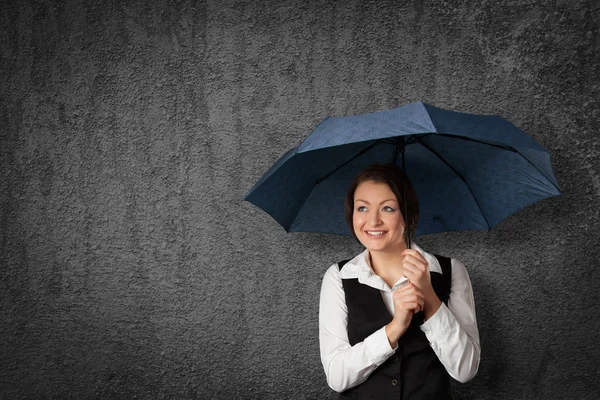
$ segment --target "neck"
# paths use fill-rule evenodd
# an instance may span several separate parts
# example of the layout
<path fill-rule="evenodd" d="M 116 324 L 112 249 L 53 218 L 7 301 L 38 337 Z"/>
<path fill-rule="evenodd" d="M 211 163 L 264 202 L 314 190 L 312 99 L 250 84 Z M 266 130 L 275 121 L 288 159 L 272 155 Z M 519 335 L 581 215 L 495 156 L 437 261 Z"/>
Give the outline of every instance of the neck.
<path fill-rule="evenodd" d="M 407 248 L 404 242 L 392 251 L 369 251 L 371 266 L 375 273 L 383 277 L 402 268 L 401 264 L 403 257 L 401 254 Z"/>

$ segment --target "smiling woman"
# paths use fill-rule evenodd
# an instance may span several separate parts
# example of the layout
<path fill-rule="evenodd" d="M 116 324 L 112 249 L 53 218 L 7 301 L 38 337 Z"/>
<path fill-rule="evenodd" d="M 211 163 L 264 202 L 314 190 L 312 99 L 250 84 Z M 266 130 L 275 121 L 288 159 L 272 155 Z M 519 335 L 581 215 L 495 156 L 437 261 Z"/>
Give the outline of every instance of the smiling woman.
<path fill-rule="evenodd" d="M 408 249 L 405 240 L 415 232 L 419 213 L 417 198 L 411 183 L 401 170 L 393 164 L 376 164 L 362 171 L 351 184 L 346 199 L 346 220 L 354 236 L 367 249 L 352 260 L 332 265 L 324 276 L 321 292 L 319 323 L 319 333 L 321 357 L 328 383 L 343 398 L 359 398 L 450 399 L 450 377 L 462 382 L 470 380 L 477 373 L 480 356 L 479 336 L 476 322 L 474 301 L 470 281 L 464 265 L 457 260 L 427 253 L 413 242 Z"/>
<path fill-rule="evenodd" d="M 379 201 L 389 200 L 395 203 L 395 209 L 401 213 L 402 225 L 407 221 L 406 234 L 412 237 L 416 231 L 419 215 L 419 206 L 416 194 L 411 182 L 399 168 L 392 164 L 375 164 L 361 171 L 352 182 L 345 199 L 345 218 L 350 230 L 356 239 L 360 241 L 356 232 L 357 226 L 353 219 L 356 215 L 354 211 L 355 205 L 358 206 L 358 201 L 364 201 L 371 196 L 381 195 Z M 377 192 L 371 193 L 375 186 L 379 186 Z M 406 207 L 400 208 L 400 201 L 404 207 L 406 202 Z"/>
<path fill-rule="evenodd" d="M 401 246 L 404 238 L 404 219 L 400 211 L 398 201 L 389 187 L 384 183 L 380 183 L 372 181 L 367 181 L 360 184 L 357 188 L 354 195 L 353 226 L 354 235 L 363 243 L 369 243 L 368 248 L 380 251 L 394 247 Z"/>

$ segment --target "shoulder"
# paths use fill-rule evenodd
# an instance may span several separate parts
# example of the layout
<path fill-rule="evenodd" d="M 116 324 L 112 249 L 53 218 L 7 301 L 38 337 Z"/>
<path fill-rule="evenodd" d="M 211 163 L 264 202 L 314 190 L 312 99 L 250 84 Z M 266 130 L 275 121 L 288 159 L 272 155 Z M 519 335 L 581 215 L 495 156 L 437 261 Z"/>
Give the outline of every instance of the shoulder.
<path fill-rule="evenodd" d="M 340 272 L 337 263 L 330 266 L 326 271 L 323 277 L 320 293 L 321 300 L 321 304 L 341 304 L 345 303 L 345 296 Z"/>
<path fill-rule="evenodd" d="M 366 270 L 370 269 L 366 263 L 365 258 L 367 251 L 365 250 L 364 252 L 360 253 L 352 258 L 348 258 L 339 261 L 331 266 L 326 273 L 331 273 L 330 271 L 334 269 L 342 278 L 357 277 L 353 275 L 356 275 Z"/>
<path fill-rule="evenodd" d="M 323 278 L 323 283 L 333 283 L 341 285 L 341 280 L 349 278 L 357 278 L 361 273 L 365 273 L 365 264 L 360 260 L 364 260 L 365 253 L 363 252 L 350 259 L 340 261 L 330 266 L 326 271 Z M 339 267 L 344 261 L 343 268 Z"/>
<path fill-rule="evenodd" d="M 453 275 L 463 276 L 468 278 L 468 274 L 467 270 L 465 266 L 460 260 L 453 258 L 451 258 L 451 263 L 452 271 Z"/>
<path fill-rule="evenodd" d="M 335 287 L 341 287 L 342 285 L 341 278 L 341 274 L 337 263 L 332 264 L 326 271 L 323 277 L 322 284 L 322 288 L 325 289 Z"/>
<path fill-rule="evenodd" d="M 335 263 L 329 267 L 326 271 L 324 275 L 324 279 L 339 279 L 340 273 L 338 263 Z"/>
<path fill-rule="evenodd" d="M 469 287 L 471 286 L 468 272 L 464 264 L 459 260 L 453 258 L 451 259 L 452 273 L 452 283 L 453 287 Z"/>
<path fill-rule="evenodd" d="M 445 262 L 442 260 L 449 260 L 451 269 L 452 281 L 452 285 L 459 284 L 462 282 L 469 282 L 469 278 L 467 270 L 464 264 L 460 260 L 442 255 L 434 254 L 429 253 L 424 250 L 419 248 L 429 263 L 431 271 L 442 273 L 440 262 Z"/>

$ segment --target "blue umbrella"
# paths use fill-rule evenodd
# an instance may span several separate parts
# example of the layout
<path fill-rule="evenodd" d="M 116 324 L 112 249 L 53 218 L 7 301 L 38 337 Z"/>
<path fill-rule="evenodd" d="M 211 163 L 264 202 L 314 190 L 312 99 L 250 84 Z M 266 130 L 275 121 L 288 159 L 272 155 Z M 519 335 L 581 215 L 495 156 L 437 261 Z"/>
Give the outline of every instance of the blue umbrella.
<path fill-rule="evenodd" d="M 502 117 L 490 115 L 476 115 L 444 110 L 419 101 L 399 108 L 361 115 L 342 117 L 330 117 L 321 122 L 300 145 L 290 150 L 277 161 L 246 194 L 244 198 L 267 212 L 288 232 L 320 232 L 351 235 L 344 218 L 344 200 L 351 180 L 364 168 L 374 163 L 393 162 L 403 168 L 413 184 L 419 201 L 420 215 L 416 235 L 463 230 L 488 230 L 515 212 L 545 198 L 561 194 L 552 169 L 548 152 L 532 138 Z"/>

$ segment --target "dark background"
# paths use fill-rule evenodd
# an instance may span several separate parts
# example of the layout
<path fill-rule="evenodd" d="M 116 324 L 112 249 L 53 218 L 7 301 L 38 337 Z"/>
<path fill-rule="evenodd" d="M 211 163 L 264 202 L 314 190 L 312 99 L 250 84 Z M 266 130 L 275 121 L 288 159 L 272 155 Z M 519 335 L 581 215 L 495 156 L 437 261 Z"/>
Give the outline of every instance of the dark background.
<path fill-rule="evenodd" d="M 352 256 L 361 249 L 350 238 L 316 234 L 288 234 L 263 212 L 240 199 L 278 157 L 301 141 L 324 117 L 378 111 L 420 100 L 457 111 L 503 115 L 548 148 L 563 194 L 514 214 L 490 232 L 463 232 L 422 237 L 418 242 L 427 250 L 457 257 L 466 264 L 474 287 L 482 348 L 481 368 L 472 382 L 454 387 L 456 399 L 593 399 L 600 393 L 599 306 L 600 207 L 599 109 L 599 3 L 594 1 L 320 1 L 211 1 L 2 1 L 0 11 L 0 398 L 191 398 L 307 399 L 336 397 L 326 384 L 318 349 L 318 299 L 322 275 L 333 262 Z"/>

